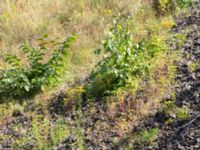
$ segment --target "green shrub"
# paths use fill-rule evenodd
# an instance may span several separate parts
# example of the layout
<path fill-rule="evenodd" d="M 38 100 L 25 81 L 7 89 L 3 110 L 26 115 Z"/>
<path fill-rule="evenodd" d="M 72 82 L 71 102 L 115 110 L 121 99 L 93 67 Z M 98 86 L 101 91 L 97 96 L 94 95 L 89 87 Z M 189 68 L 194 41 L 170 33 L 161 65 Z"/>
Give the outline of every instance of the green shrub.
<path fill-rule="evenodd" d="M 23 65 L 22 60 L 15 55 L 11 54 L 7 54 L 5 61 L 10 65 L 10 69 L 0 70 L 0 97 L 8 97 L 6 96 L 16 97 L 27 96 L 36 92 L 41 91 L 44 85 L 51 86 L 55 85 L 58 81 L 61 74 L 64 68 L 66 61 L 67 52 L 70 48 L 70 44 L 75 40 L 75 36 L 68 37 L 64 42 L 60 42 L 53 40 L 49 40 L 47 35 L 38 40 L 37 46 L 32 46 L 26 41 L 20 48 L 25 56 L 27 62 Z M 52 52 L 48 60 L 44 59 L 47 58 L 46 53 L 52 50 Z"/>
<path fill-rule="evenodd" d="M 118 90 L 120 88 L 128 88 L 133 87 L 133 88 L 137 86 L 137 81 L 148 74 L 150 65 L 150 60 L 154 57 L 160 52 L 166 50 L 166 43 L 160 39 L 160 37 L 153 33 L 146 38 L 142 40 L 138 44 L 133 42 L 132 34 L 130 32 L 129 27 L 126 23 L 124 24 L 120 23 L 120 21 L 116 21 L 112 27 L 111 27 L 107 37 L 103 43 L 102 49 L 95 50 L 96 54 L 102 53 L 104 55 L 102 61 L 99 62 L 93 71 L 91 75 L 92 83 L 87 87 L 92 94 L 98 97 L 110 94 L 114 91 Z"/>

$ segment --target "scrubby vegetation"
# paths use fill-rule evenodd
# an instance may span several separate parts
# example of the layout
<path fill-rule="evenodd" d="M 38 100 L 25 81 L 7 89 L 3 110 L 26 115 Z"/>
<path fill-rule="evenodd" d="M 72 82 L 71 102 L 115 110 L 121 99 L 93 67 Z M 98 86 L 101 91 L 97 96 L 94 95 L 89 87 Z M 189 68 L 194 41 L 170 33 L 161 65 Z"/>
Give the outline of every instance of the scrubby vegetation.
<path fill-rule="evenodd" d="M 61 74 L 66 65 L 67 60 L 66 59 L 67 54 L 69 50 L 71 42 L 75 41 L 75 37 L 72 36 L 67 38 L 64 42 L 59 42 L 52 40 L 47 40 L 46 34 L 43 38 L 38 39 L 38 43 L 37 47 L 32 47 L 29 43 L 25 43 L 20 47 L 25 55 L 27 59 L 26 64 L 23 64 L 20 58 L 15 55 L 7 54 L 5 60 L 11 67 L 9 69 L 1 70 L 0 85 L 1 85 L 0 90 L 0 94 L 1 98 L 8 96 L 16 97 L 20 97 L 32 94 L 41 91 L 44 85 L 52 86 L 56 84 L 59 80 Z M 53 50 L 52 54 L 49 56 L 49 60 L 44 60 L 46 52 Z"/>
<path fill-rule="evenodd" d="M 191 118 L 191 107 L 184 104 L 176 103 L 177 92 L 174 88 L 178 86 L 177 80 L 178 68 L 177 64 L 183 60 L 180 51 L 187 39 L 186 33 L 176 31 L 177 24 L 175 18 L 179 13 L 188 14 L 188 7 L 192 5 L 193 0 L 133 0 L 122 1 L 112 0 L 84 0 L 72 1 L 41 0 L 30 1 L 20 0 L 14 1 L 8 0 L 0 3 L 0 46 L 1 50 L 0 75 L 0 149 L 67 149 L 130 149 L 159 148 L 159 144 L 165 131 L 157 120 L 151 121 L 151 116 L 161 116 L 162 126 L 169 126 L 173 124 L 186 121 Z M 188 63 L 189 72 L 195 74 L 199 66 L 199 62 L 194 60 Z"/>

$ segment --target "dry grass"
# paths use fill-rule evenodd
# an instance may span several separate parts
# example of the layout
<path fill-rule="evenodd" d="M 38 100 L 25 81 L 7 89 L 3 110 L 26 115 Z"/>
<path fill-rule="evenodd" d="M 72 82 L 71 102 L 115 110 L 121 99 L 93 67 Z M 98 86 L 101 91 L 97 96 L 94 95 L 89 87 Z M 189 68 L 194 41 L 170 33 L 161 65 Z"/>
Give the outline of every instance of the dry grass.
<path fill-rule="evenodd" d="M 75 34 L 78 36 L 77 40 L 73 46 L 68 58 L 68 73 L 63 76 L 64 84 L 67 82 L 73 82 L 78 79 L 84 79 L 94 66 L 99 59 L 93 54 L 93 50 L 96 49 L 104 37 L 109 25 L 112 21 L 113 16 L 122 11 L 128 12 L 132 14 L 139 14 L 144 17 L 139 8 L 142 6 L 141 0 L 129 0 L 125 1 L 115 0 L 80 0 L 76 1 L 68 0 L 36 0 L 32 1 L 24 0 L 0 0 L 0 52 L 1 50 L 0 59 L 0 69 L 9 67 L 4 63 L 3 59 L 5 53 L 11 53 L 16 54 L 23 59 L 23 55 L 19 49 L 18 49 L 22 42 L 26 40 L 31 42 L 45 34 L 48 34 L 52 38 L 57 38 L 62 39 L 68 35 Z M 135 22 L 135 27 L 139 25 Z M 140 22 L 140 28 L 142 27 L 142 23 Z"/>
<path fill-rule="evenodd" d="M 148 34 L 148 29 L 158 28 L 157 20 L 155 16 L 155 13 L 151 7 L 151 1 L 147 0 L 129 0 L 125 1 L 115 0 L 80 0 L 76 1 L 68 0 L 36 0 L 32 1 L 24 0 L 0 0 L 0 49 L 1 53 L 0 58 L 0 68 L 3 68 L 7 67 L 2 60 L 4 54 L 8 52 L 14 53 L 22 57 L 23 57 L 18 48 L 24 40 L 32 41 L 46 33 L 55 38 L 63 38 L 70 34 L 77 34 L 78 38 L 69 55 L 68 73 L 63 76 L 64 80 L 72 82 L 78 79 L 84 79 L 85 77 L 91 70 L 98 60 L 98 58 L 93 54 L 93 50 L 98 47 L 99 44 L 103 38 L 108 26 L 112 21 L 112 17 L 121 11 L 126 11 L 133 15 L 130 23 L 131 23 L 134 35 L 134 41 L 137 42 Z M 170 22 L 163 22 L 164 30 L 170 26 Z M 48 95 L 46 91 L 45 97 Z"/>

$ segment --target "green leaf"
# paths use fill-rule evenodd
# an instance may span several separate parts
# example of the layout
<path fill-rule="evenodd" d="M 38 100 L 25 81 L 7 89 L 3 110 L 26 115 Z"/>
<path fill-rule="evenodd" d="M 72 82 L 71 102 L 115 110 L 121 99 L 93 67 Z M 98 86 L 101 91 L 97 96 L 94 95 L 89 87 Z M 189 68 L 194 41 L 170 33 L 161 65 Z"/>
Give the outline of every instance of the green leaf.
<path fill-rule="evenodd" d="M 71 36 L 66 39 L 67 42 L 70 43 L 74 42 L 76 40 L 76 36 L 74 35 L 75 36 Z"/>
<path fill-rule="evenodd" d="M 28 85 L 25 85 L 24 88 L 26 91 L 27 92 L 29 92 L 30 88 Z"/>

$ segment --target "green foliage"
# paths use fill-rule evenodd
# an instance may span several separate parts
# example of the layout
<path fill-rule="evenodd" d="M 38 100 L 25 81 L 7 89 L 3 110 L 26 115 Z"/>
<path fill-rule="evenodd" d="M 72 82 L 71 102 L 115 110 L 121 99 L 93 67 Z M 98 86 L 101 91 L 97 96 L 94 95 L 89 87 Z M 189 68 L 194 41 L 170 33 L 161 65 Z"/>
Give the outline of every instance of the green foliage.
<path fill-rule="evenodd" d="M 177 111 L 176 115 L 178 119 L 182 120 L 187 119 L 190 117 L 188 108 L 186 107 L 181 107 L 183 108 L 178 108 Z"/>
<path fill-rule="evenodd" d="M 177 0 L 177 5 L 181 8 L 187 7 L 192 4 L 193 0 Z"/>
<path fill-rule="evenodd" d="M 177 119 L 182 120 L 186 119 L 190 117 L 188 109 L 186 106 L 182 107 L 177 107 L 175 103 L 173 102 L 175 101 L 168 101 L 163 105 L 163 109 L 165 113 L 174 118 L 170 118 L 165 122 L 168 124 L 174 121 L 173 120 L 173 119 Z"/>
<path fill-rule="evenodd" d="M 169 101 L 165 102 L 163 106 L 163 111 L 164 109 L 165 113 L 170 114 L 174 113 L 174 111 L 176 108 L 177 107 L 173 101 Z"/>
<path fill-rule="evenodd" d="M 22 64 L 22 60 L 15 55 L 7 54 L 5 60 L 11 67 L 8 69 L 0 70 L 0 96 L 3 97 L 10 96 L 15 97 L 19 97 L 23 96 L 28 95 L 35 92 L 41 91 L 44 85 L 50 86 L 54 86 L 59 80 L 59 78 L 65 67 L 66 62 L 67 52 L 70 48 L 70 44 L 75 40 L 75 37 L 73 36 L 67 38 L 63 42 L 59 42 L 54 40 L 49 40 L 47 34 L 45 36 L 38 40 L 37 46 L 34 47 L 27 42 L 24 43 L 20 48 L 25 56 L 27 61 L 27 64 Z M 48 60 L 45 60 L 45 55 L 48 51 L 52 51 L 52 52 Z"/>
<path fill-rule="evenodd" d="M 199 64 L 196 62 L 192 62 L 190 63 L 189 63 L 188 67 L 190 72 L 194 72 L 197 68 L 198 69 Z"/>
<path fill-rule="evenodd" d="M 136 87 L 138 83 L 139 79 L 148 75 L 150 64 L 151 59 L 156 56 L 160 52 L 166 50 L 166 43 L 160 37 L 153 33 L 146 38 L 142 40 L 138 44 L 133 42 L 132 34 L 130 32 L 130 28 L 126 23 L 124 24 L 120 23 L 120 21 L 115 21 L 113 25 L 108 33 L 107 37 L 103 43 L 103 49 L 98 49 L 94 52 L 98 55 L 103 52 L 103 59 L 97 65 L 91 74 L 92 82 L 88 88 L 96 96 L 101 96 L 105 95 L 110 94 L 114 91 L 118 90 L 120 88 L 125 88 Z"/>
<path fill-rule="evenodd" d="M 139 140 L 141 140 L 144 144 L 148 144 L 148 145 L 153 143 L 157 138 L 159 133 L 159 129 L 157 128 L 153 128 L 149 130 L 144 130 L 140 132 L 139 136 Z"/>
<path fill-rule="evenodd" d="M 23 134 L 21 132 L 21 136 L 16 139 L 12 146 L 15 149 L 24 149 L 29 148 L 27 149 L 42 150 L 46 150 L 53 149 L 53 147 L 64 141 L 64 140 L 68 138 L 70 132 L 67 124 L 63 119 L 59 118 L 53 123 L 50 122 L 49 118 L 45 117 L 41 115 L 34 115 L 31 124 L 31 128 L 29 129 L 25 128 L 25 130 Z M 24 128 L 21 123 L 19 127 L 19 125 L 15 128 L 20 128 L 18 127 Z M 1 135 L 0 138 L 1 140 Z"/>

